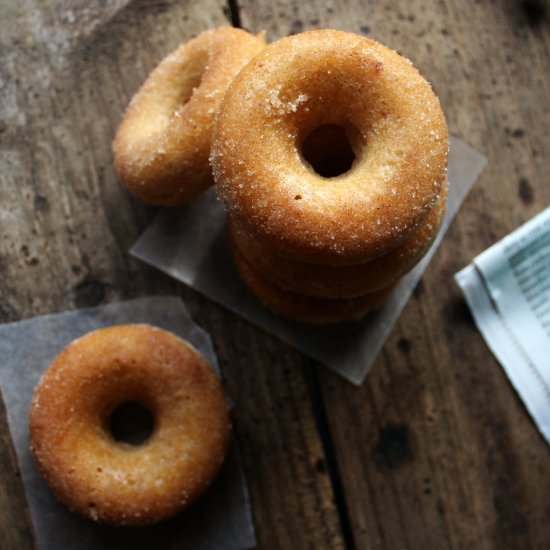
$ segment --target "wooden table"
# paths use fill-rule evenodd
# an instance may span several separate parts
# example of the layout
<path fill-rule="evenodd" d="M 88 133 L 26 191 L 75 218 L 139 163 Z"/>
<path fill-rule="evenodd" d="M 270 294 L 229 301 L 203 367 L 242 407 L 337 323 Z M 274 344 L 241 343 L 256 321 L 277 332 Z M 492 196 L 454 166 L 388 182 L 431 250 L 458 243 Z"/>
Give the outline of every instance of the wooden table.
<path fill-rule="evenodd" d="M 544 1 L 384 0 L 380 1 L 208 0 L 202 2 L 65 0 L 15 2 L 0 0 L 0 321 L 7 322 L 42 314 L 152 294 L 180 294 L 196 320 L 213 335 L 230 391 L 236 402 L 235 431 L 243 453 L 260 548 L 393 550 L 442 549 L 550 549 L 550 452 L 475 327 L 452 275 L 480 252 L 550 203 L 550 11 Z M 366 383 L 358 389 L 225 310 L 128 256 L 127 251 L 155 212 L 130 199 L 115 182 L 109 144 L 125 104 L 154 65 L 178 43 L 207 28 L 228 23 L 267 33 L 271 39 L 313 27 L 329 26 L 367 34 L 406 54 L 433 83 L 447 114 L 451 131 L 486 154 L 490 163 L 467 200 L 383 350 Z M 0 416 L 0 548 L 24 550 L 33 546 L 28 517 L 9 441 L 4 412 Z"/>

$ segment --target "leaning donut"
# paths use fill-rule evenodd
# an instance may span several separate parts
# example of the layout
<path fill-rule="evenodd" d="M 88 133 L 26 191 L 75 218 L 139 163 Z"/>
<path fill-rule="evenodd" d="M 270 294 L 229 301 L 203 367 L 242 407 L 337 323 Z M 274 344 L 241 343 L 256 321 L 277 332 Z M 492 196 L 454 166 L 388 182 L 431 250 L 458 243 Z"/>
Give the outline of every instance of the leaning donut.
<path fill-rule="evenodd" d="M 226 90 L 232 80 L 244 65 L 265 46 L 264 37 L 256 37 L 242 30 L 229 27 L 223 27 L 204 32 L 181 46 L 163 60 L 153 71 L 129 104 L 113 142 L 113 151 L 116 171 L 119 179 L 133 195 L 147 203 L 172 206 L 185 203 L 209 186 L 212 180 L 208 160 L 211 143 L 212 125 Z"/>
<path fill-rule="evenodd" d="M 263 245 L 234 220 L 230 220 L 229 226 L 233 241 L 240 254 L 251 265 L 266 279 L 286 291 L 321 298 L 351 298 L 378 291 L 388 286 L 413 268 L 425 254 L 436 237 L 446 210 L 447 196 L 447 182 L 445 182 L 435 205 L 411 236 L 387 254 L 361 264 L 342 266 L 318 265 L 301 262 L 280 256 L 267 246 Z"/>
<path fill-rule="evenodd" d="M 204 491 L 218 471 L 227 449 L 230 430 L 227 405 L 219 381 L 211 368 L 192 347 L 171 333 L 145 325 L 122 325 L 92 332 L 68 345 L 46 371 L 34 393 L 30 417 L 31 448 L 39 469 L 57 496 L 71 509 L 92 520 L 119 525 L 146 525 L 167 518 L 190 504 Z M 118 406 L 128 401 L 140 403 L 153 414 L 155 430 L 141 446 L 134 446 L 115 440 L 109 429 L 109 417 Z"/>
<path fill-rule="evenodd" d="M 386 254 L 410 237 L 434 206 L 446 173 L 448 142 L 446 122 L 438 101 L 430 86 L 409 61 L 395 52 L 365 37 L 333 30 L 316 30 L 284 38 L 268 46 L 241 71 L 228 89 L 216 124 L 211 160 L 218 191 L 232 217 L 257 239 L 281 255 L 302 262 L 331 265 L 353 265 Z M 303 157 L 303 145 L 310 133 L 324 126 L 331 126 L 344 131 L 353 150 L 354 160 L 350 169 L 337 177 L 322 177 Z"/>

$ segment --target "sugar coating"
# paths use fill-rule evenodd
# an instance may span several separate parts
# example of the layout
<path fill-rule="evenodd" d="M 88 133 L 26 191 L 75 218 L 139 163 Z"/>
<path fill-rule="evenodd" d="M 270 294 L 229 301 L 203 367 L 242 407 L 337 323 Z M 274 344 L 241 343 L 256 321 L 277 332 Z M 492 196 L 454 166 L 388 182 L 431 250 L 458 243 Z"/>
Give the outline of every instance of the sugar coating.
<path fill-rule="evenodd" d="M 181 45 L 160 62 L 131 100 L 119 127 L 113 143 L 115 165 L 119 179 L 132 193 L 145 202 L 163 205 L 184 204 L 212 183 L 208 161 L 213 123 L 227 88 L 234 77 L 247 62 L 265 46 L 263 39 L 229 26 L 203 32 L 195 38 Z"/>
<path fill-rule="evenodd" d="M 309 264 L 280 256 L 274 250 L 260 242 L 234 219 L 230 219 L 230 232 L 235 246 L 243 257 L 262 277 L 286 291 L 319 298 L 352 298 L 380 290 L 396 281 L 415 266 L 426 253 L 436 236 L 446 210 L 447 186 L 445 181 L 436 203 L 427 216 L 409 238 L 387 254 L 365 263 L 347 266 L 329 266 Z"/>
<path fill-rule="evenodd" d="M 30 418 L 31 449 L 40 471 L 57 496 L 71 509 L 95 521 L 124 525 L 143 525 L 153 523 L 170 516 L 190 504 L 203 492 L 217 472 L 226 452 L 230 430 L 227 406 L 219 381 L 212 370 L 193 347 L 168 332 L 145 325 L 122 325 L 92 332 L 68 345 L 46 371 L 34 394 Z M 105 426 L 113 408 L 126 401 L 140 401 L 151 410 L 155 418 L 155 429 L 150 438 L 140 447 L 114 441 Z"/>
<path fill-rule="evenodd" d="M 261 242 L 282 256 L 319 265 L 351 265 L 364 262 L 387 253 L 409 237 L 433 208 L 446 175 L 448 135 L 445 119 L 438 101 L 429 84 L 406 58 L 367 38 L 339 31 L 319 30 L 284 38 L 268 46 L 241 71 L 228 90 L 217 120 L 210 160 L 218 192 L 231 216 L 236 219 Z M 355 136 L 353 146 L 357 157 L 351 170 L 335 178 L 322 178 L 305 163 L 300 152 L 302 140 L 314 129 L 325 124 L 341 125 Z"/>
<path fill-rule="evenodd" d="M 241 277 L 263 305 L 275 313 L 296 321 L 306 322 L 312 324 L 327 324 L 358 319 L 381 304 L 393 287 L 393 283 L 383 289 L 349 299 L 338 298 L 336 299 L 313 297 L 288 291 L 274 284 L 266 278 L 251 264 L 244 257 L 233 242 L 233 254 L 237 268 Z"/>

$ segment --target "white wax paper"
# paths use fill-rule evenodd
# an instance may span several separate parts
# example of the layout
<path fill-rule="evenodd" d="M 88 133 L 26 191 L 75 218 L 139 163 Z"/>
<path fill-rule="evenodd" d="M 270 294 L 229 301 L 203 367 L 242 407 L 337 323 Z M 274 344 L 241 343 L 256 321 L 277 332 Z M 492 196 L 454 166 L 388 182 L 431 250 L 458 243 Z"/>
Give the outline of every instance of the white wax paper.
<path fill-rule="evenodd" d="M 360 321 L 318 327 L 286 320 L 273 314 L 262 306 L 240 280 L 232 261 L 226 237 L 226 214 L 213 188 L 183 209 L 161 211 L 129 251 L 132 255 L 170 275 L 266 330 L 316 360 L 334 370 L 354 384 L 362 383 L 397 319 L 461 205 L 486 163 L 486 159 L 472 148 L 457 138 L 452 137 L 450 146 L 448 210 L 437 238 L 423 260 L 399 283 L 383 306 Z"/>
<path fill-rule="evenodd" d="M 157 526 L 142 528 L 116 528 L 95 524 L 72 513 L 55 498 L 37 471 L 29 451 L 28 428 L 28 414 L 33 391 L 43 372 L 55 356 L 72 340 L 90 331 L 110 325 L 133 323 L 147 323 L 170 331 L 191 343 L 220 374 L 219 368 L 210 336 L 190 319 L 181 300 L 171 297 L 152 297 L 76 311 L 38 317 L 15 323 L 0 325 L 0 384 L 6 405 L 8 421 L 30 510 L 37 550 L 109 550 L 162 548 L 166 550 L 241 550 L 255 547 L 255 539 L 246 486 L 237 451 L 234 444 L 219 475 L 203 497 L 188 510 Z"/>

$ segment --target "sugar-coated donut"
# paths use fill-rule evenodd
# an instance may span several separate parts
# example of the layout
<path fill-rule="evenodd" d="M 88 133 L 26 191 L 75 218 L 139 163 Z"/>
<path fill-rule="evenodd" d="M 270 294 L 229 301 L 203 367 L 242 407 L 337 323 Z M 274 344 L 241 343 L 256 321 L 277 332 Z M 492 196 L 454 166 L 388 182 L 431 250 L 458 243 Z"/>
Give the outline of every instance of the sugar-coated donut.
<path fill-rule="evenodd" d="M 268 46 L 248 63 L 233 81 L 226 94 L 215 126 L 211 162 L 218 191 L 231 216 L 259 240 L 281 255 L 301 262 L 332 265 L 353 265 L 386 254 L 412 235 L 433 207 L 446 174 L 448 143 L 447 125 L 438 100 L 430 86 L 409 61 L 395 52 L 368 38 L 336 30 L 316 30 L 284 38 Z M 321 177 L 304 158 L 302 147 L 310 134 L 324 125 L 343 129 L 356 157 L 350 170 L 336 177 Z"/>
<path fill-rule="evenodd" d="M 351 298 L 380 290 L 395 281 L 413 268 L 427 252 L 437 234 L 446 209 L 447 189 L 446 181 L 435 205 L 411 236 L 397 247 L 385 255 L 365 263 L 347 266 L 331 266 L 310 264 L 283 257 L 258 241 L 235 220 L 230 220 L 229 227 L 235 245 L 245 260 L 267 280 L 288 291 L 305 295 L 324 298 Z"/>
<path fill-rule="evenodd" d="M 328 324 L 361 319 L 368 313 L 381 305 L 393 288 L 393 283 L 383 289 L 350 299 L 334 299 L 313 297 L 287 291 L 268 280 L 261 274 L 247 261 L 232 241 L 233 257 L 240 277 L 260 302 L 269 310 L 288 319 L 313 324 Z"/>
<path fill-rule="evenodd" d="M 232 80 L 244 65 L 266 45 L 262 36 L 258 37 L 228 26 L 206 31 L 180 46 L 156 67 L 131 101 L 116 134 L 113 144 L 115 167 L 119 179 L 133 195 L 147 203 L 171 206 L 184 204 L 210 185 L 212 181 L 208 159 L 211 143 L 212 125 L 226 90 Z"/>
<path fill-rule="evenodd" d="M 30 416 L 31 449 L 39 469 L 57 496 L 71 509 L 92 520 L 119 525 L 145 525 L 167 518 L 192 503 L 206 488 L 222 464 L 228 445 L 230 430 L 227 404 L 219 381 L 214 372 L 195 349 L 171 333 L 145 325 L 121 325 L 92 332 L 68 345 L 45 372 L 34 394 Z M 150 410 L 154 418 L 153 434 L 141 445 L 135 446 L 115 440 L 108 428 L 110 415 L 122 402 L 137 401 Z"/>

